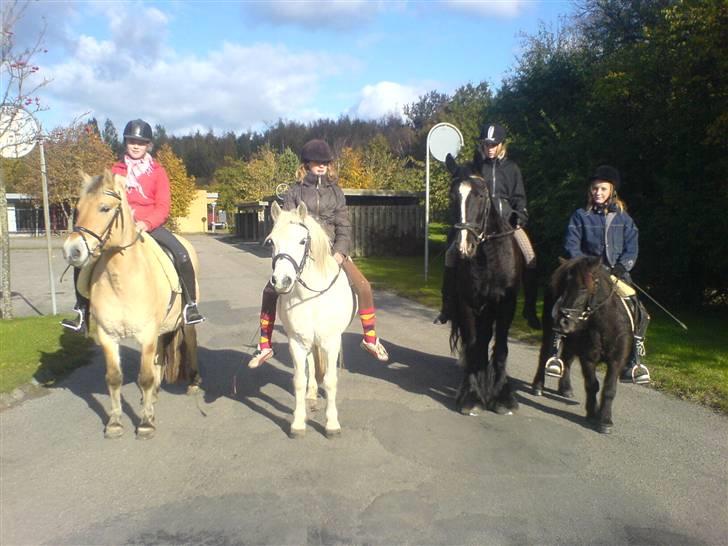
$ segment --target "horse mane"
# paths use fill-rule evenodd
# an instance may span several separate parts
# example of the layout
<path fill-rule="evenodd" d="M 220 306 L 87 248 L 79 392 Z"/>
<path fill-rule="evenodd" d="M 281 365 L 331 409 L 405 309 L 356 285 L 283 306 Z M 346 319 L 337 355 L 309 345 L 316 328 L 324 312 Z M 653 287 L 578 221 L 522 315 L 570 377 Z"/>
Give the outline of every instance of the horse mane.
<path fill-rule="evenodd" d="M 608 280 L 608 272 L 601 267 L 601 259 L 597 257 L 587 256 L 581 256 L 563 262 L 552 274 L 550 286 L 553 294 L 557 295 L 562 294 L 570 281 L 577 282 L 580 288 L 590 289 L 595 277 L 600 280 Z"/>

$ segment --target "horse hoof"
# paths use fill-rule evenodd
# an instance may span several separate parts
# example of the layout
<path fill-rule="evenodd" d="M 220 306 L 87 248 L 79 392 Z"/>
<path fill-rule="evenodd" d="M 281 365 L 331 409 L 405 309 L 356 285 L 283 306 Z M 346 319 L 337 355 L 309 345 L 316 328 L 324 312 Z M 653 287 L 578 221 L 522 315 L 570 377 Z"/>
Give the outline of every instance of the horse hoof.
<path fill-rule="evenodd" d="M 495 406 L 494 410 L 496 414 L 501 415 L 513 415 L 513 411 L 509 408 L 505 406 L 499 404 Z"/>
<path fill-rule="evenodd" d="M 186 394 L 189 395 L 194 395 L 200 392 L 200 390 L 201 390 L 199 385 L 189 385 L 187 389 Z"/>
<path fill-rule="evenodd" d="M 337 438 L 341 436 L 341 430 L 340 428 L 338 429 L 327 429 L 325 430 L 325 434 L 328 439 L 333 439 Z"/>
<path fill-rule="evenodd" d="M 153 438 L 156 432 L 156 428 L 154 425 L 146 423 L 148 424 L 139 425 L 137 429 L 137 433 L 136 437 L 140 440 L 145 440 Z"/>
<path fill-rule="evenodd" d="M 602 434 L 610 434 L 612 431 L 613 425 L 604 423 L 600 423 L 597 427 L 597 431 Z"/>
<path fill-rule="evenodd" d="M 573 399 L 574 397 L 574 393 L 573 389 L 567 389 L 565 390 L 559 390 L 558 394 L 563 397 L 569 399 Z"/>
<path fill-rule="evenodd" d="M 319 408 L 318 405 L 318 400 L 316 399 L 308 399 L 307 402 L 307 411 L 311 413 L 313 413 L 317 412 Z"/>
<path fill-rule="evenodd" d="M 123 426 L 119 424 L 114 424 L 110 425 L 107 425 L 104 432 L 104 437 L 107 439 L 118 439 L 123 435 L 124 431 Z"/>
<path fill-rule="evenodd" d="M 538 385 L 534 384 L 533 386 L 532 384 L 532 394 L 535 396 L 543 396 L 543 385 Z"/>
<path fill-rule="evenodd" d="M 305 437 L 305 429 L 295 429 L 291 428 L 289 432 L 289 437 L 292 439 L 300 439 Z"/>
<path fill-rule="evenodd" d="M 459 411 L 462 415 L 469 416 L 478 416 L 480 415 L 480 411 L 478 407 L 477 406 L 465 405 L 467 406 L 462 406 L 459 410 Z"/>

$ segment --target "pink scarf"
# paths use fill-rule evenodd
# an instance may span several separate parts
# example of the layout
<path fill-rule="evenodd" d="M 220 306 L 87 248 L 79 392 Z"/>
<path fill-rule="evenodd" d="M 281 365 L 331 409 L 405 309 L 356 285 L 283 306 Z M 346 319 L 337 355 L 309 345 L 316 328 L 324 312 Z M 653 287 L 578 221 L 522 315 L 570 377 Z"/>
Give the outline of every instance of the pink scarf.
<path fill-rule="evenodd" d="M 124 161 L 127 167 L 126 184 L 127 193 L 133 189 L 137 190 L 144 198 L 147 198 L 143 191 L 142 187 L 138 181 L 138 177 L 144 174 L 148 174 L 152 172 L 153 160 L 149 153 L 146 153 L 142 158 L 134 160 L 125 154 Z"/>

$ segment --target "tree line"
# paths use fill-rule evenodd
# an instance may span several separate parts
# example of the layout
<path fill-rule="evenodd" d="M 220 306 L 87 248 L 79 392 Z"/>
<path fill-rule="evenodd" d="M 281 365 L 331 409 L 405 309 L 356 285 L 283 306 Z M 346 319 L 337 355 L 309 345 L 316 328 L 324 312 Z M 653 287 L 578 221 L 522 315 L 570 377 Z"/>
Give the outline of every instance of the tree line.
<path fill-rule="evenodd" d="M 161 124 L 154 128 L 157 146 L 168 146 L 198 185 L 219 191 L 224 208 L 232 209 L 237 202 L 269 196 L 279 182 L 293 180 L 300 147 L 311 138 L 325 138 L 333 148 L 342 186 L 424 191 L 425 143 L 428 131 L 437 122 L 451 122 L 460 129 L 466 142 L 458 161 L 471 160 L 480 125 L 490 120 L 503 124 L 509 132 L 509 155 L 521 166 L 529 199 L 529 233 L 534 240 L 543 276 L 552 270 L 559 255 L 567 219 L 576 207 L 586 204 L 587 178 L 596 165 L 608 162 L 622 172 L 623 185 L 620 192 L 640 229 L 640 255 L 634 277 L 660 297 L 685 303 L 728 303 L 728 216 L 723 212 L 728 202 L 728 84 L 728 6 L 723 0 L 583 0 L 573 16 L 555 30 L 543 27 L 534 35 L 524 37 L 522 53 L 508 78 L 496 92 L 486 82 L 465 84 L 450 95 L 432 90 L 404 108 L 404 117 L 391 116 L 378 120 L 359 120 L 348 116 L 305 123 L 281 120 L 263 130 L 216 135 L 211 131 L 180 136 L 169 135 Z M 434 161 L 431 174 L 432 217 L 446 220 L 449 179 L 442 165 Z M 95 120 L 91 122 L 103 143 L 116 153 L 120 151 L 120 136 L 108 118 L 100 128 Z"/>

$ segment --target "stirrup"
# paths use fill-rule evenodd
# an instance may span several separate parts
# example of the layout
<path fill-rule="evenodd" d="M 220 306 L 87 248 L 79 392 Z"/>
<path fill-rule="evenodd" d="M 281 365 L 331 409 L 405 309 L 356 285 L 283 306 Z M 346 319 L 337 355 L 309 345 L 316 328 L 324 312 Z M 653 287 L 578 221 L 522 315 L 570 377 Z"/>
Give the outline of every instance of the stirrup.
<path fill-rule="evenodd" d="M 78 314 L 78 320 L 74 321 L 70 319 L 64 319 L 59 322 L 63 327 L 76 332 L 81 331 L 84 327 L 85 322 L 84 319 L 84 311 L 81 309 L 76 307 L 72 310 Z"/>
<path fill-rule="evenodd" d="M 557 356 L 552 356 L 546 361 L 545 368 L 545 373 L 547 376 L 559 378 L 563 377 L 564 371 L 564 363 L 562 359 Z"/>
<path fill-rule="evenodd" d="M 183 320 L 186 325 L 192 325 L 200 323 L 205 321 L 205 317 L 201 315 L 197 309 L 197 303 L 189 303 L 184 306 L 183 312 Z M 197 313 L 190 316 L 189 310 L 193 310 Z"/>
<path fill-rule="evenodd" d="M 633 366 L 631 372 L 632 382 L 636 384 L 645 384 L 650 383 L 651 379 L 650 373 L 648 368 L 643 364 L 640 363 Z M 637 374 L 638 370 L 642 370 L 645 372 L 638 375 Z"/>

